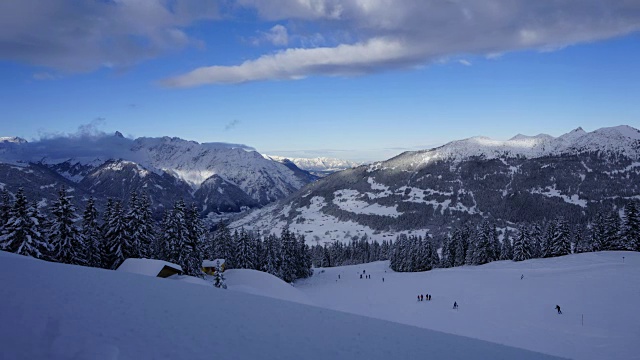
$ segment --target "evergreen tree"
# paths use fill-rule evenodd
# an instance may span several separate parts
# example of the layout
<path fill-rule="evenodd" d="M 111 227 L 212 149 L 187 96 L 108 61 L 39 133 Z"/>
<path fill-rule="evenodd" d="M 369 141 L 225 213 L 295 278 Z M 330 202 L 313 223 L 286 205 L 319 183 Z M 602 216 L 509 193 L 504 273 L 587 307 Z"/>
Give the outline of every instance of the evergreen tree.
<path fill-rule="evenodd" d="M 531 253 L 531 258 L 539 258 L 544 257 L 543 250 L 544 238 L 542 229 L 540 225 L 534 222 L 531 226 L 529 230 L 529 234 Z"/>
<path fill-rule="evenodd" d="M 602 250 L 623 250 L 624 248 L 621 242 L 620 237 L 620 229 L 621 227 L 619 213 L 615 211 L 611 213 L 605 219 L 604 249 Z"/>
<path fill-rule="evenodd" d="M 203 253 L 203 245 L 206 233 L 204 226 L 200 218 L 198 208 L 193 204 L 186 214 L 186 220 L 188 236 L 185 245 L 185 257 L 182 264 L 180 264 L 187 275 L 199 277 L 203 277 L 204 275 L 202 271 Z"/>
<path fill-rule="evenodd" d="M 513 260 L 513 246 L 511 242 L 509 229 L 505 229 L 503 239 L 501 244 L 500 259 L 501 260 Z"/>
<path fill-rule="evenodd" d="M 592 251 L 592 245 L 589 240 L 589 238 L 584 236 L 584 232 L 580 228 L 576 228 L 574 231 L 574 252 L 577 253 L 583 253 Z"/>
<path fill-rule="evenodd" d="M 622 228 L 622 233 L 621 237 L 622 241 L 622 246 L 625 250 L 636 251 L 640 251 L 640 210 L 635 202 L 628 202 L 624 208 L 624 220 Z"/>
<path fill-rule="evenodd" d="M 528 230 L 525 226 L 520 226 L 519 233 L 514 242 L 513 247 L 513 261 L 521 261 L 526 260 L 531 258 L 531 251 Z"/>
<path fill-rule="evenodd" d="M 234 253 L 234 249 L 232 236 L 230 231 L 226 225 L 221 221 L 218 225 L 215 234 L 213 244 L 214 252 L 216 257 L 225 260 L 225 269 L 231 269 L 235 267 L 233 263 Z"/>
<path fill-rule="evenodd" d="M 104 247 L 101 240 L 102 236 L 100 231 L 100 227 L 98 223 L 98 212 L 95 206 L 95 201 L 92 196 L 88 200 L 83 213 L 82 233 L 87 247 L 87 265 L 94 267 L 103 267 L 104 252 L 103 254 Z"/>
<path fill-rule="evenodd" d="M 493 232 L 488 221 L 485 220 L 481 225 L 476 237 L 475 246 L 473 250 L 473 256 L 472 263 L 475 265 L 479 265 L 488 263 L 492 261 L 494 257 L 494 246 L 492 242 Z"/>
<path fill-rule="evenodd" d="M 468 246 L 466 238 L 460 230 L 456 229 L 453 233 L 452 238 L 452 244 L 449 245 L 454 247 L 454 254 L 455 258 L 454 259 L 453 266 L 461 266 L 465 264 L 467 254 L 466 254 Z"/>
<path fill-rule="evenodd" d="M 43 232 L 42 227 L 44 220 L 35 202 L 29 207 L 24 191 L 21 187 L 16 194 L 16 200 L 9 212 L 9 217 L 4 228 L 4 234 L 0 235 L 0 249 L 18 254 L 37 258 L 46 259 L 50 251 L 50 247 Z"/>
<path fill-rule="evenodd" d="M 281 278 L 286 282 L 290 283 L 294 281 L 296 277 L 296 268 L 295 257 L 297 253 L 297 246 L 295 236 L 288 228 L 284 228 L 282 232 L 280 239 L 282 245 L 281 262 Z"/>
<path fill-rule="evenodd" d="M 275 235 L 271 234 L 266 237 L 264 242 L 265 252 L 265 262 L 263 266 L 262 271 L 263 271 L 278 277 L 281 277 L 280 266 L 281 260 L 281 256 L 280 241 Z"/>
<path fill-rule="evenodd" d="M 564 218 L 560 218 L 556 220 L 554 237 L 553 237 L 551 245 L 551 256 L 555 257 L 560 256 L 567 255 L 571 253 L 571 241 L 570 243 L 571 235 L 570 230 L 567 222 Z"/>
<path fill-rule="evenodd" d="M 12 206 L 11 197 L 6 189 L 2 191 L 0 197 L 2 202 L 0 205 L 0 238 L 4 233 L 4 229 L 9 220 L 11 216 L 11 210 Z"/>
<path fill-rule="evenodd" d="M 214 286 L 218 288 L 222 288 L 226 289 L 227 287 L 225 283 L 224 271 L 223 270 L 222 265 L 219 260 L 218 260 L 215 267 L 214 274 Z"/>
<path fill-rule="evenodd" d="M 126 226 L 126 230 L 128 234 L 130 248 L 125 249 L 125 257 L 146 258 L 155 256 L 153 248 L 154 236 L 154 223 L 148 197 L 144 195 L 140 197 L 135 191 L 130 194 L 128 209 L 125 216 Z"/>
<path fill-rule="evenodd" d="M 254 246 L 255 242 L 252 238 L 249 233 L 242 228 L 240 232 L 237 235 L 237 240 L 235 243 L 235 247 L 236 253 L 235 257 L 236 261 L 236 268 L 247 269 L 255 269 L 255 261 L 256 255 Z"/>
<path fill-rule="evenodd" d="M 105 255 L 105 267 L 111 269 L 115 269 L 122 264 L 127 257 L 125 254 L 127 249 L 131 249 L 129 241 L 123 209 L 120 201 L 114 201 L 111 209 L 108 215 L 108 222 L 104 226 L 104 242 L 106 250 Z"/>
<path fill-rule="evenodd" d="M 606 230 L 606 223 L 605 219 L 601 213 L 597 213 L 595 217 L 591 226 L 590 236 L 591 240 L 592 250 L 590 251 L 602 251 L 607 249 L 608 245 Z"/>
<path fill-rule="evenodd" d="M 455 247 L 453 243 L 453 239 L 451 235 L 450 235 L 443 239 L 443 246 L 441 252 L 442 256 L 440 262 L 442 268 L 449 268 L 454 266 L 455 252 Z"/>
<path fill-rule="evenodd" d="M 65 187 L 62 187 L 59 192 L 59 198 L 51 205 L 51 212 L 53 216 L 49 230 L 49 236 L 51 247 L 51 258 L 59 262 L 70 264 L 83 265 L 87 265 L 87 248 L 82 234 L 75 223 L 78 219 L 75 207 L 71 202 L 71 197 L 67 195 Z"/>
<path fill-rule="evenodd" d="M 548 222 L 544 236 L 542 237 L 541 250 L 541 257 L 546 258 L 554 256 L 553 253 L 553 249 L 554 239 L 557 235 L 557 222 L 553 221 Z"/>

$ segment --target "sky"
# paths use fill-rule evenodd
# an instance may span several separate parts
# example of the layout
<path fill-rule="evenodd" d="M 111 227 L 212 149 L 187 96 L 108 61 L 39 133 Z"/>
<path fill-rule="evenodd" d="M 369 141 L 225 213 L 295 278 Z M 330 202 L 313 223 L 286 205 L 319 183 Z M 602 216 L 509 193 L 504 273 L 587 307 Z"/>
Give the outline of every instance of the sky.
<path fill-rule="evenodd" d="M 30 141 L 88 134 L 109 134 L 119 131 L 129 137 L 175 136 L 194 141 L 245 144 L 267 154 L 294 157 L 328 156 L 358 161 L 384 160 L 407 150 L 427 149 L 454 140 L 480 135 L 505 140 L 519 133 L 530 135 L 545 133 L 558 136 L 581 126 L 586 131 L 624 124 L 640 128 L 640 2 L 633 0 L 488 0 L 480 2 L 473 0 L 103 0 L 8 0 L 0 2 L 0 136 L 20 136 Z"/>

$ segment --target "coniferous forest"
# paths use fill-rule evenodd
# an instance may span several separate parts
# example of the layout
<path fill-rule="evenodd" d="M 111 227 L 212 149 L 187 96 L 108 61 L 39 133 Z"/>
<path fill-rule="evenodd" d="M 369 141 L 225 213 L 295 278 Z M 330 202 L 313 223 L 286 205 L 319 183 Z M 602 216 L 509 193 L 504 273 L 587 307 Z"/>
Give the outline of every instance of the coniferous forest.
<path fill-rule="evenodd" d="M 0 249 L 49 261 L 110 269 L 115 269 L 127 258 L 148 258 L 164 260 L 180 265 L 186 275 L 202 277 L 201 264 L 204 259 L 226 259 L 226 268 L 254 269 L 269 273 L 289 282 L 312 275 L 312 267 L 328 267 L 366 263 L 381 260 L 390 260 L 391 270 L 402 272 L 412 272 L 466 265 L 479 265 L 499 260 L 520 261 L 535 258 L 555 257 L 575 253 L 612 250 L 640 251 L 640 206 L 635 202 L 628 202 L 622 211 L 613 211 L 607 214 L 599 213 L 585 227 L 571 227 L 562 217 L 545 222 L 514 225 L 505 229 L 499 229 L 487 219 L 478 224 L 468 223 L 453 229 L 445 238 L 399 234 L 394 241 L 369 241 L 366 234 L 361 238 L 352 238 L 349 243 L 336 242 L 308 247 L 303 236 L 297 235 L 285 228 L 280 236 L 268 235 L 262 237 L 243 229 L 232 231 L 221 221 L 213 232 L 205 226 L 196 207 L 181 200 L 176 201 L 171 209 L 165 210 L 162 221 L 158 223 L 153 218 L 149 199 L 145 194 L 131 193 L 126 204 L 117 200 L 109 200 L 103 213 L 99 214 L 93 198 L 88 198 L 81 214 L 75 207 L 66 188 L 60 188 L 57 199 L 43 211 L 41 204 L 29 201 L 20 189 L 12 199 L 7 191 L 2 193 L 0 209 Z"/>
<path fill-rule="evenodd" d="M 182 200 L 176 201 L 171 209 L 165 210 L 162 221 L 158 223 L 153 218 L 149 199 L 146 194 L 131 193 L 126 203 L 116 200 L 109 200 L 103 213 L 98 212 L 93 198 L 86 199 L 84 211 L 80 212 L 72 203 L 72 197 L 65 188 L 60 188 L 57 200 L 47 207 L 28 200 L 21 188 L 13 198 L 5 191 L 1 194 L 0 205 L 0 250 L 6 251 L 54 262 L 110 269 L 116 269 L 126 258 L 147 258 L 163 260 L 180 265 L 186 275 L 203 277 L 202 264 L 203 259 L 225 259 L 225 269 L 238 268 L 262 270 L 289 282 L 312 275 L 310 250 L 304 238 L 285 229 L 280 236 L 270 235 L 263 238 L 242 229 L 232 232 L 221 222 L 213 232 L 205 226 L 195 205 L 188 205 Z"/>

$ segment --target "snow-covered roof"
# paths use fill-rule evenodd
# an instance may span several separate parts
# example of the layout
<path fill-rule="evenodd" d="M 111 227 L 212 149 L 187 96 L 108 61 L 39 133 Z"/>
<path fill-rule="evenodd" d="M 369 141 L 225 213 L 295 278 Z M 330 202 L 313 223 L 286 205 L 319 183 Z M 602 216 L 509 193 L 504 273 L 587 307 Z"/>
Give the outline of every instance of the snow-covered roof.
<path fill-rule="evenodd" d="M 153 259 L 139 258 L 127 258 L 116 270 L 121 271 L 132 273 L 156 277 L 165 266 L 176 269 L 182 272 L 181 266 L 166 261 Z"/>
<path fill-rule="evenodd" d="M 218 266 L 217 264 L 219 261 L 219 265 L 221 265 L 225 263 L 225 259 L 216 259 L 214 260 L 203 260 L 202 267 L 213 267 Z"/>

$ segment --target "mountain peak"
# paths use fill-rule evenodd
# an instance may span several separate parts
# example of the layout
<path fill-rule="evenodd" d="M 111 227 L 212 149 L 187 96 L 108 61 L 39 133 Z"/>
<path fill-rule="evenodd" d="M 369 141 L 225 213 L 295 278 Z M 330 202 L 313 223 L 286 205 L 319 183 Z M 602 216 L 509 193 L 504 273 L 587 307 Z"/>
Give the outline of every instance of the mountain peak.
<path fill-rule="evenodd" d="M 124 138 L 123 134 L 121 132 L 117 131 L 116 131 L 114 135 L 116 137 L 120 138 Z"/>
<path fill-rule="evenodd" d="M 20 144 L 27 143 L 27 140 L 23 139 L 24 138 L 17 137 L 13 136 L 15 137 L 0 137 L 0 143 L 13 143 Z"/>

